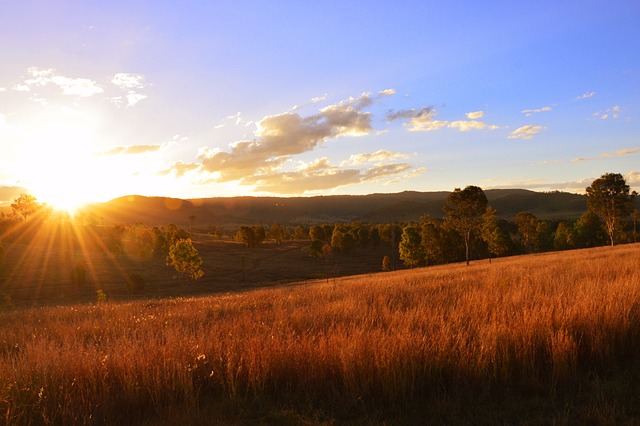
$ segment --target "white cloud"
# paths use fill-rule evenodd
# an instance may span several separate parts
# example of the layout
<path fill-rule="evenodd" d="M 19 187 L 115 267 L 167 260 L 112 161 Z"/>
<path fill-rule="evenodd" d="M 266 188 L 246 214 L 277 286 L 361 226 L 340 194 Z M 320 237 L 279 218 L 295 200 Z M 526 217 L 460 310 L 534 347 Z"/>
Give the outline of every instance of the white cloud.
<path fill-rule="evenodd" d="M 144 76 L 140 74 L 126 73 L 118 73 L 113 76 L 111 81 L 113 84 L 123 89 L 138 89 L 143 87 Z"/>
<path fill-rule="evenodd" d="M 592 97 L 597 93 L 595 92 L 586 92 L 581 95 L 576 97 L 576 99 L 580 100 L 583 99 L 587 99 Z"/>
<path fill-rule="evenodd" d="M 617 106 L 610 107 L 603 111 L 599 111 L 594 113 L 593 116 L 599 118 L 603 120 L 606 120 L 610 118 L 616 119 L 619 118 L 620 106 L 616 105 Z"/>
<path fill-rule="evenodd" d="M 537 113 L 551 111 L 552 109 L 551 107 L 547 106 L 536 109 L 526 109 L 521 111 L 522 114 L 525 114 L 525 116 L 531 116 L 533 113 Z"/>
<path fill-rule="evenodd" d="M 547 128 L 543 126 L 533 125 L 526 125 L 521 127 L 520 127 L 512 132 L 510 136 L 507 137 L 510 139 L 522 139 L 529 140 L 540 133 L 543 130 Z"/>
<path fill-rule="evenodd" d="M 406 154 L 396 152 L 392 152 L 385 150 L 379 150 L 373 153 L 358 154 L 351 155 L 349 159 L 343 162 L 341 165 L 358 165 L 366 163 L 379 163 L 394 159 L 402 158 L 406 158 L 409 156 Z"/>
<path fill-rule="evenodd" d="M 409 131 L 432 131 L 444 128 L 451 128 L 464 132 L 472 130 L 484 130 L 482 129 L 494 130 L 500 128 L 498 125 L 488 125 L 487 123 L 475 120 L 461 120 L 453 121 L 435 120 L 436 110 L 431 106 L 417 110 L 413 109 L 396 111 L 390 111 L 387 115 L 387 121 L 404 120 L 408 120 L 405 124 Z M 482 117 L 484 113 L 481 111 L 466 113 L 467 117 Z"/>
<path fill-rule="evenodd" d="M 160 150 L 163 145 L 131 145 L 127 146 L 119 146 L 107 151 L 99 153 L 97 154 L 102 156 L 119 155 L 141 154 L 145 153 L 156 152 Z"/>
<path fill-rule="evenodd" d="M 601 154 L 601 155 L 606 157 L 627 155 L 636 153 L 640 151 L 640 148 L 633 148 L 629 149 L 624 149 L 616 151 L 613 153 L 607 153 Z"/>
<path fill-rule="evenodd" d="M 149 96 L 130 91 L 126 96 L 127 101 L 127 105 L 128 107 L 132 107 L 142 100 L 146 99 Z"/>
<path fill-rule="evenodd" d="M 466 114 L 466 117 L 470 119 L 471 120 L 476 120 L 483 117 L 484 113 L 483 111 L 477 111 L 473 112 L 470 112 Z"/>
<path fill-rule="evenodd" d="M 84 78 L 72 78 L 60 75 L 56 75 L 54 69 L 41 69 L 37 67 L 29 67 L 28 72 L 34 77 L 26 80 L 20 85 L 16 86 L 16 90 L 21 91 L 29 91 L 34 86 L 39 87 L 46 86 L 50 84 L 56 85 L 62 89 L 62 93 L 66 95 L 85 97 L 90 97 L 97 94 L 103 93 L 104 89 L 92 80 Z"/>

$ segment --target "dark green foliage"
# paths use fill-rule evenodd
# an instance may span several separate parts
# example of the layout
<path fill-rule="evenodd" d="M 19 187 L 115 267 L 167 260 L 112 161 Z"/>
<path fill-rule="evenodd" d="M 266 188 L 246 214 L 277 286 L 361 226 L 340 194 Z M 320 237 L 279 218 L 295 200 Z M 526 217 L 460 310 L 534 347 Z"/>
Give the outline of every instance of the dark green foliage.
<path fill-rule="evenodd" d="M 566 221 L 561 221 L 558 225 L 555 232 L 553 242 L 553 246 L 555 250 L 566 250 L 572 248 L 573 237 L 572 236 L 572 229 Z"/>
<path fill-rule="evenodd" d="M 309 255 L 312 257 L 319 257 L 323 256 L 323 248 L 324 244 L 322 241 L 318 240 L 312 240 L 310 244 L 309 251 Z"/>
<path fill-rule="evenodd" d="M 409 224 L 403 228 L 401 239 L 399 246 L 399 256 L 406 266 L 408 266 L 412 268 L 417 266 L 424 261 L 425 255 L 421 238 L 420 227 L 415 224 Z"/>
<path fill-rule="evenodd" d="M 475 235 L 479 233 L 483 222 L 482 217 L 486 210 L 488 205 L 486 196 L 481 188 L 476 186 L 468 186 L 463 190 L 457 188 L 449 195 L 444 205 L 445 219 L 445 225 L 449 228 L 459 233 L 462 237 L 465 243 L 466 263 L 469 264 L 470 258 L 470 250 L 471 242 Z"/>
<path fill-rule="evenodd" d="M 605 244 L 607 237 L 603 224 L 599 217 L 593 212 L 589 210 L 582 215 L 574 224 L 572 236 L 573 238 L 572 245 L 578 248 L 596 247 Z"/>
<path fill-rule="evenodd" d="M 608 234 L 611 246 L 617 242 L 625 220 L 630 214 L 633 207 L 634 199 L 638 194 L 634 191 L 630 193 L 630 189 L 622 175 L 617 173 L 606 173 L 594 181 L 590 186 L 586 188 L 586 193 L 589 210 L 596 214 L 602 221 Z"/>

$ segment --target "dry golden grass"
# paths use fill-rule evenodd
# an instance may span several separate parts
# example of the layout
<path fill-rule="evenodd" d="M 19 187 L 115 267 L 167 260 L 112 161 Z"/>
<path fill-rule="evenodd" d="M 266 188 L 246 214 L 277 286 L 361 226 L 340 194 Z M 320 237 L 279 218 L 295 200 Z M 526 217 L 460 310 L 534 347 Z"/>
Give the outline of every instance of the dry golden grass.
<path fill-rule="evenodd" d="M 637 396 L 626 406 L 622 400 L 608 405 L 606 390 L 586 399 L 587 408 L 577 409 L 567 398 L 585 399 L 582 389 L 637 370 L 640 353 L 640 244 L 506 259 L 464 266 L 454 265 L 348 278 L 223 296 L 21 310 L 0 314 L 0 413 L 8 424 L 49 423 L 153 423 L 157 422 L 224 423 L 279 422 L 304 423 L 347 421 L 365 423 L 394 419 L 409 423 L 430 414 L 432 421 L 449 423 L 518 422 L 514 409 L 496 408 L 497 401 L 511 401 L 515 392 L 523 398 L 543 398 L 545 407 L 558 398 L 565 402 L 551 414 L 527 414 L 543 423 L 565 421 L 577 412 L 586 421 L 603 422 L 634 419 Z M 454 415 L 445 411 L 472 403 L 484 403 L 487 408 Z M 485 414 L 484 421 L 469 416 Z"/>

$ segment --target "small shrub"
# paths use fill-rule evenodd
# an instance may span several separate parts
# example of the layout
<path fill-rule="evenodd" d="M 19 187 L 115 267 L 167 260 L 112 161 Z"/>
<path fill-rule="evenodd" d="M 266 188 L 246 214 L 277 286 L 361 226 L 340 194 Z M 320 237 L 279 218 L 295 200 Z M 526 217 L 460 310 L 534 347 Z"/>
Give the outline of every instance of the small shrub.
<path fill-rule="evenodd" d="M 136 294 L 143 293 L 145 289 L 146 283 L 144 278 L 141 274 L 137 273 L 133 273 L 129 275 L 127 282 L 127 287 L 130 294 Z"/>
<path fill-rule="evenodd" d="M 96 292 L 97 302 L 100 303 L 106 303 L 107 301 L 107 296 L 105 292 L 101 289 L 98 289 Z"/>
<path fill-rule="evenodd" d="M 391 271 L 391 261 L 389 256 L 385 255 L 383 258 L 382 263 L 382 271 L 386 272 Z"/>

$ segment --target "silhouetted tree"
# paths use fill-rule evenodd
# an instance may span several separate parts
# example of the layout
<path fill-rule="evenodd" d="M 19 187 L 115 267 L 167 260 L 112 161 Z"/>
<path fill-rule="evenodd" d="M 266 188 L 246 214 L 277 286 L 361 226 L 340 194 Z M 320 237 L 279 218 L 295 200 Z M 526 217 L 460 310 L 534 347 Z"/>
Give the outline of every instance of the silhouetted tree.
<path fill-rule="evenodd" d="M 554 235 L 553 244 L 554 249 L 559 250 L 566 250 L 572 247 L 572 238 L 571 234 L 572 230 L 568 223 L 565 221 L 561 221 L 558 225 Z"/>
<path fill-rule="evenodd" d="M 269 232 L 270 236 L 273 240 L 275 240 L 278 245 L 282 243 L 286 236 L 286 230 L 279 223 L 275 223 L 271 225 L 270 234 Z"/>
<path fill-rule="evenodd" d="M 538 221 L 535 215 L 527 212 L 521 212 L 516 215 L 515 220 L 517 227 L 517 231 L 520 238 L 520 242 L 525 253 L 530 253 L 535 251 L 536 245 Z"/>
<path fill-rule="evenodd" d="M 445 214 L 445 225 L 459 233 L 463 238 L 465 245 L 466 264 L 469 265 L 470 257 L 470 244 L 475 234 L 479 232 L 482 226 L 482 217 L 486 210 L 488 203 L 486 196 L 481 188 L 476 186 L 468 186 L 463 190 L 457 188 L 450 194 L 445 202 L 444 208 Z"/>
<path fill-rule="evenodd" d="M 489 259 L 491 264 L 491 256 L 492 254 L 498 257 L 508 252 L 510 244 L 510 240 L 509 235 L 504 232 L 498 225 L 497 214 L 496 210 L 488 206 L 483 216 L 483 223 L 481 235 L 483 240 L 486 242 L 489 253 Z"/>
<path fill-rule="evenodd" d="M 588 210 L 574 223 L 572 235 L 573 239 L 572 243 L 579 248 L 595 247 L 605 244 L 607 237 L 603 224 L 598 215 L 590 210 Z"/>
<path fill-rule="evenodd" d="M 622 175 L 615 173 L 606 173 L 594 181 L 590 186 L 586 188 L 586 194 L 588 205 L 588 209 L 596 214 L 602 221 L 608 234 L 611 245 L 615 244 L 618 232 L 622 229 L 624 220 L 628 217 L 633 207 L 633 202 L 637 193 L 634 191 L 630 193 L 630 189 Z"/>
<path fill-rule="evenodd" d="M 412 268 L 419 265 L 425 259 L 424 251 L 421 242 L 421 237 L 420 228 L 414 224 L 409 224 L 403 228 L 399 245 L 399 257 L 404 263 L 406 265 Z"/>
<path fill-rule="evenodd" d="M 309 255 L 312 257 L 319 257 L 323 256 L 323 248 L 324 244 L 322 241 L 318 240 L 312 240 L 310 244 L 309 251 Z"/>
<path fill-rule="evenodd" d="M 17 198 L 15 199 L 11 206 L 16 217 L 21 218 L 26 221 L 29 217 L 36 213 L 41 206 L 37 201 L 35 197 L 29 194 L 22 194 Z"/>
<path fill-rule="evenodd" d="M 310 238 L 309 235 L 309 229 L 301 225 L 295 228 L 294 235 L 294 239 L 299 240 L 306 240 Z"/>

